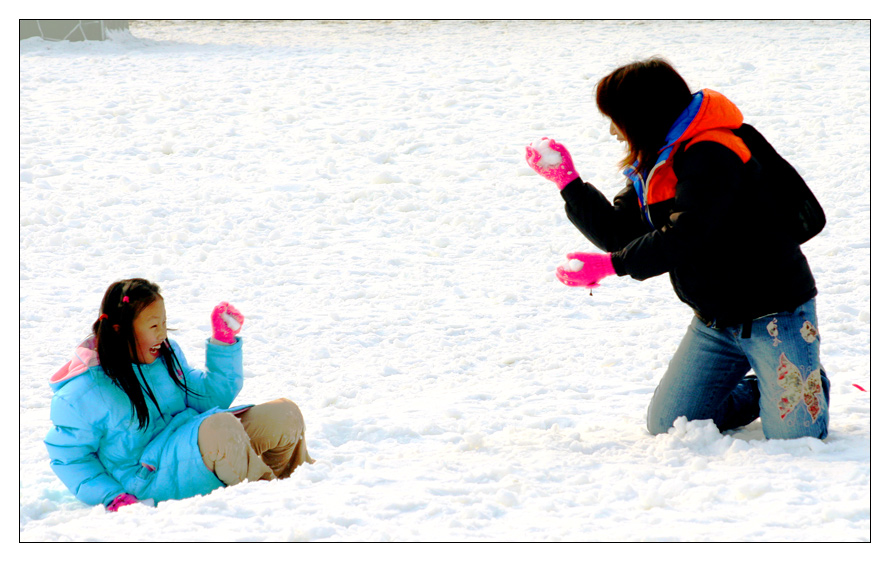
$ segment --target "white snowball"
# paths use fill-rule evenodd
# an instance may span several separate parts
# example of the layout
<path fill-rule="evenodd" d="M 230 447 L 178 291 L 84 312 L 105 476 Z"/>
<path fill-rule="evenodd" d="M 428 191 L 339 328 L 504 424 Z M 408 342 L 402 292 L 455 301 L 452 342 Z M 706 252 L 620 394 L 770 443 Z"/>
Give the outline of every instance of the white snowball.
<path fill-rule="evenodd" d="M 231 329 L 234 330 L 238 329 L 241 325 L 241 323 L 233 317 L 228 314 L 224 312 L 222 314 L 222 318 Z"/>
<path fill-rule="evenodd" d="M 584 262 L 580 260 L 576 259 L 570 259 L 563 267 L 563 271 L 571 271 L 576 272 L 581 270 L 584 266 Z"/>
<path fill-rule="evenodd" d="M 532 143 L 532 147 L 541 155 L 541 157 L 537 164 L 543 169 L 548 169 L 559 165 L 562 161 L 562 155 L 549 147 L 550 139 L 542 139 Z"/>

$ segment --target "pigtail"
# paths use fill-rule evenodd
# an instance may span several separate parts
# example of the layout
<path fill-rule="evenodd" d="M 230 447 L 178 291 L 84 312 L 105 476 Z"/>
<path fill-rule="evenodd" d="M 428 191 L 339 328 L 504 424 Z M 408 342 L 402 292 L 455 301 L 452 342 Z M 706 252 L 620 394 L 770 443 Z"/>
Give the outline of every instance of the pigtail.
<path fill-rule="evenodd" d="M 189 389 L 187 380 L 184 369 L 176 354 L 174 353 L 173 348 L 167 338 L 160 350 L 160 354 L 167 370 L 175 384 L 183 390 L 185 394 L 187 404 L 189 395 L 196 397 L 201 397 L 202 395 Z"/>

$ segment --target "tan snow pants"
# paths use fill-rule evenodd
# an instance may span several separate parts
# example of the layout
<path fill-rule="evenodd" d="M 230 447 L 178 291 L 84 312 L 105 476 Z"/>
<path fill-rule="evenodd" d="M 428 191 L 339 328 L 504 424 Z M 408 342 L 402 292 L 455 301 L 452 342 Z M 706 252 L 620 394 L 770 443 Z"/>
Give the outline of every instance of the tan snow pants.
<path fill-rule="evenodd" d="M 219 413 L 209 416 L 201 423 L 198 433 L 198 444 L 205 465 L 226 485 L 233 485 L 245 481 L 270 480 L 289 477 L 296 467 L 305 462 L 314 463 L 307 450 L 303 416 L 297 405 L 288 399 L 283 398 L 254 406 L 239 414 Z"/>

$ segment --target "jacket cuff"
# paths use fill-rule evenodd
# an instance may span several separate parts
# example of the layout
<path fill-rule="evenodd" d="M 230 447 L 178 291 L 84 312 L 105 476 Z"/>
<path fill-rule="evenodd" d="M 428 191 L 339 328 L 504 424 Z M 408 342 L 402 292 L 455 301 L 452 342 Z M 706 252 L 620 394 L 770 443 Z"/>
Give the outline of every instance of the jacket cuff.
<path fill-rule="evenodd" d="M 614 253 L 610 253 L 612 265 L 615 271 L 616 275 L 621 276 L 628 275 L 624 267 L 623 262 L 617 253 L 612 252 Z"/>
<path fill-rule="evenodd" d="M 577 191 L 579 189 L 585 185 L 582 179 L 578 176 L 573 180 L 566 185 L 560 192 L 564 200 L 568 203 L 573 196 L 573 192 Z"/>
<path fill-rule="evenodd" d="M 213 347 L 224 349 L 240 350 L 242 340 L 240 336 L 235 336 L 235 342 L 230 344 L 219 341 L 212 337 L 208 337 L 206 340 L 208 350 Z"/>

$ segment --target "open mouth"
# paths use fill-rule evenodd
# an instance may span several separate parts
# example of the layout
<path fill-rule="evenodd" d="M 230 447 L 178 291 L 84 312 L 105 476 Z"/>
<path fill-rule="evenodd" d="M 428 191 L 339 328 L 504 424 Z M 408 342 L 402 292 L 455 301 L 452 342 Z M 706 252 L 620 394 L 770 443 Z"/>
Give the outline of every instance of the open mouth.
<path fill-rule="evenodd" d="M 161 344 L 157 344 L 159 345 L 154 346 L 149 349 L 149 353 L 154 357 L 158 357 L 159 351 Z"/>

